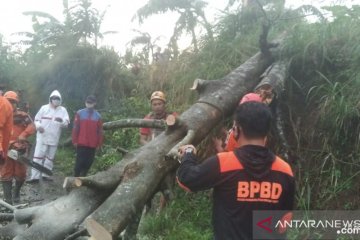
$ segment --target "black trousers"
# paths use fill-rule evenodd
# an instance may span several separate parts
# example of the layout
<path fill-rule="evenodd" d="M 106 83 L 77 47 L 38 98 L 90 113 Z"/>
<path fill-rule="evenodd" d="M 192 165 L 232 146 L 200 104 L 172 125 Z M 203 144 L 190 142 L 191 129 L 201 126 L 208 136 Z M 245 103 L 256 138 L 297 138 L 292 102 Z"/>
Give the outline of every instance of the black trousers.
<path fill-rule="evenodd" d="M 75 166 L 74 171 L 74 176 L 77 177 L 82 176 L 86 176 L 94 160 L 96 148 L 89 147 L 83 146 L 77 146 L 77 154 Z"/>

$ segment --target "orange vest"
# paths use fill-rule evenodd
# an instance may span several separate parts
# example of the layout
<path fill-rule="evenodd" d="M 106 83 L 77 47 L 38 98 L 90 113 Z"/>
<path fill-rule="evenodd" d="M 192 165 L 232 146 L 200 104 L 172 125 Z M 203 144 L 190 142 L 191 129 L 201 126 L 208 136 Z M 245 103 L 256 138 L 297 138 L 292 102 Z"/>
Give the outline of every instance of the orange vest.
<path fill-rule="evenodd" d="M 5 153 L 7 152 L 11 135 L 13 126 L 13 110 L 12 106 L 7 99 L 2 96 L 0 96 L 0 145 L 0 151 L 2 151 Z"/>

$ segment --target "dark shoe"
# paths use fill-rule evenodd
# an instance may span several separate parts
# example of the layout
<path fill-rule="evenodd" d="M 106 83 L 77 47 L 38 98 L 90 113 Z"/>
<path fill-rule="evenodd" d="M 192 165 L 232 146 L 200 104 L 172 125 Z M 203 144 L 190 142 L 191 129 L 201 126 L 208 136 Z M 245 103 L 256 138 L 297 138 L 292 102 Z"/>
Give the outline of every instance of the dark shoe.
<path fill-rule="evenodd" d="M 26 183 L 31 184 L 35 184 L 39 183 L 39 179 L 30 179 L 26 181 Z"/>
<path fill-rule="evenodd" d="M 8 203 L 9 204 L 13 204 L 12 199 L 12 181 L 4 181 L 2 182 L 4 197 L 4 201 Z"/>
<path fill-rule="evenodd" d="M 43 176 L 42 179 L 45 181 L 51 181 L 52 183 L 53 179 L 52 178 Z"/>
<path fill-rule="evenodd" d="M 25 181 L 16 181 L 15 184 L 15 186 L 13 194 L 13 203 L 16 204 L 20 203 L 20 190 L 24 182 Z"/>

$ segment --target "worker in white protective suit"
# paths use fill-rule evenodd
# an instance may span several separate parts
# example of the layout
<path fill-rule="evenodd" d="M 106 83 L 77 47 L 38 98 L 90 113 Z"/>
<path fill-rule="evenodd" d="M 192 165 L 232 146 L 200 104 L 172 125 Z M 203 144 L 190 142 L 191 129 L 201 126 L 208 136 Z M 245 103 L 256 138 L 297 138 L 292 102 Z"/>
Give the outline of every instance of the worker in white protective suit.
<path fill-rule="evenodd" d="M 50 94 L 49 100 L 49 104 L 43 105 L 38 112 L 35 117 L 34 122 L 36 126 L 37 133 L 36 140 L 36 146 L 33 161 L 42 165 L 50 170 L 54 169 L 53 168 L 53 162 L 59 141 L 61 133 L 62 128 L 66 128 L 70 122 L 68 113 L 66 109 L 62 105 L 62 99 L 59 91 L 55 90 Z M 38 183 L 41 175 L 39 171 L 33 168 L 31 171 L 31 177 L 26 183 Z M 45 180 L 51 180 L 49 176 L 43 173 L 41 177 Z"/>

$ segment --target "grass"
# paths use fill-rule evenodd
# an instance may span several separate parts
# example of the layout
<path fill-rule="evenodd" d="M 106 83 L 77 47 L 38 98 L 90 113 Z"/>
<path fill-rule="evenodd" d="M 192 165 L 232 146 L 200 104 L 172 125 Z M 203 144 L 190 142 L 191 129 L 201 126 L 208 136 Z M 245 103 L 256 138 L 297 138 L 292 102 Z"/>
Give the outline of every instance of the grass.
<path fill-rule="evenodd" d="M 181 189 L 177 187 L 176 190 L 176 198 L 162 211 L 158 214 L 150 214 L 145 217 L 139 230 L 140 240 L 151 239 L 155 240 L 159 239 L 176 240 L 192 239 L 207 240 L 212 238 L 211 214 L 212 204 L 209 198 L 210 194 L 209 191 L 193 194 L 195 193 L 186 193 Z"/>

